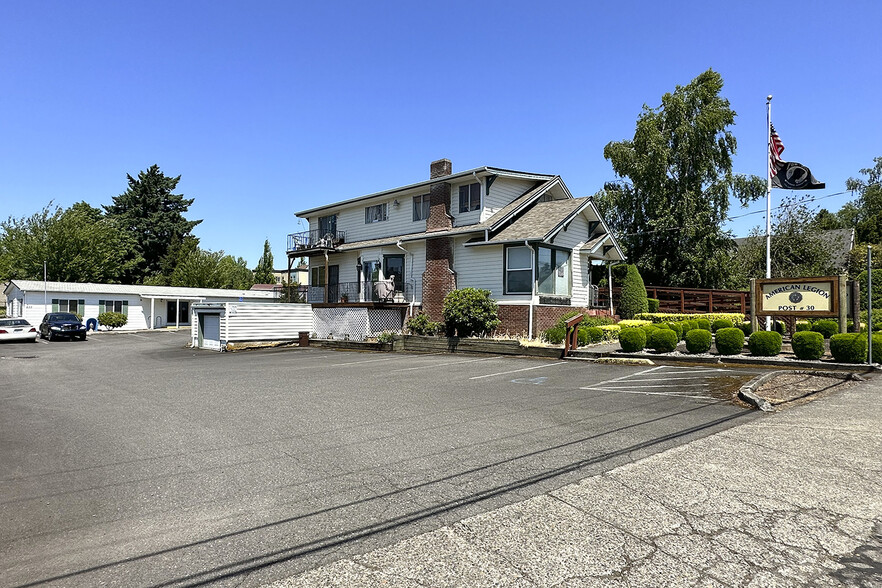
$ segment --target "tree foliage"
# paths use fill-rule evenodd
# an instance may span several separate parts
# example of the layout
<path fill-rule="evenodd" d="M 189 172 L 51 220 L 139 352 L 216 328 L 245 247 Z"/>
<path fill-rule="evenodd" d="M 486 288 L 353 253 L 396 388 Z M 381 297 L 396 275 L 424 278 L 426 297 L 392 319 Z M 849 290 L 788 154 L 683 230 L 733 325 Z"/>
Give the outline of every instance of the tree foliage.
<path fill-rule="evenodd" d="M 258 284 L 271 284 L 275 283 L 275 277 L 273 270 L 274 261 L 269 241 L 266 239 L 264 246 L 264 251 L 259 261 L 254 273 L 254 282 Z"/>
<path fill-rule="evenodd" d="M 771 269 L 773 277 L 793 277 L 830 275 L 835 272 L 830 250 L 830 243 L 823 240 L 819 230 L 812 220 L 816 217 L 805 203 L 797 197 L 784 198 L 772 218 L 771 235 Z M 748 288 L 750 278 L 766 277 L 766 249 L 764 233 L 758 226 L 751 230 L 750 235 L 738 249 L 735 258 L 732 286 L 736 288 Z"/>
<path fill-rule="evenodd" d="M 486 335 L 500 324 L 498 316 L 498 306 L 495 300 L 490 298 L 490 291 L 476 288 L 463 288 L 448 293 L 444 298 L 442 312 L 445 328 L 449 336 L 469 337 L 475 335 Z"/>
<path fill-rule="evenodd" d="M 135 245 L 130 257 L 133 264 L 126 277 L 133 283 L 141 283 L 149 277 L 163 272 L 163 262 L 175 241 L 185 242 L 192 229 L 202 221 L 189 221 L 183 216 L 195 199 L 186 199 L 180 194 L 173 194 L 181 177 L 166 177 L 155 164 L 146 170 L 139 173 L 137 178 L 127 175 L 128 189 L 122 194 L 113 198 L 113 204 L 104 208 L 108 216 L 114 219 L 121 227 L 135 238 Z"/>
<path fill-rule="evenodd" d="M 253 275 L 246 262 L 243 258 L 236 258 L 221 251 L 214 252 L 198 248 L 181 260 L 175 268 L 171 276 L 171 285 L 175 286 L 190 287 L 235 289 L 249 289 L 253 284 Z"/>
<path fill-rule="evenodd" d="M 132 235 L 122 229 L 114 218 L 108 217 L 100 210 L 82 201 L 65 210 L 51 204 L 27 218 L 10 218 L 0 224 L 0 278 L 43 280 L 43 262 L 47 263 L 47 278 L 52 281 L 119 283 L 138 262 L 139 258 L 133 251 L 134 243 Z"/>
<path fill-rule="evenodd" d="M 732 174 L 732 158 L 736 151 L 736 139 L 729 129 L 737 115 L 721 95 L 723 80 L 717 72 L 709 69 L 690 82 L 663 96 L 661 106 L 655 109 L 645 106 L 638 119 L 633 139 L 608 143 L 603 156 L 610 161 L 615 172 L 623 181 L 608 185 L 595 197 L 606 219 L 648 283 L 692 287 L 723 287 L 728 279 L 728 259 L 732 245 L 731 236 L 721 229 L 728 213 L 730 196 L 736 196 L 745 203 L 762 195 L 766 183 L 759 177 Z"/>

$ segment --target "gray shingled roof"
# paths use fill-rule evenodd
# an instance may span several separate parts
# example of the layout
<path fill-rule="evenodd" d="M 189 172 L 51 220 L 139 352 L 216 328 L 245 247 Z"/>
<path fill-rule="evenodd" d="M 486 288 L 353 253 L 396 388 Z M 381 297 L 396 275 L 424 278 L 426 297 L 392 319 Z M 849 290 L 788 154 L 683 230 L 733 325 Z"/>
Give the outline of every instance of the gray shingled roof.
<path fill-rule="evenodd" d="M 536 203 L 530 210 L 492 238 L 489 242 L 508 242 L 532 239 L 544 239 L 577 209 L 589 200 L 585 198 L 557 200 Z"/>
<path fill-rule="evenodd" d="M 854 228 L 847 229 L 833 229 L 821 231 L 819 235 L 822 241 L 831 254 L 831 261 L 837 269 L 843 269 L 847 266 L 849 253 L 854 246 Z M 752 239 L 764 239 L 764 236 L 748 236 L 734 239 L 736 246 L 740 247 Z"/>

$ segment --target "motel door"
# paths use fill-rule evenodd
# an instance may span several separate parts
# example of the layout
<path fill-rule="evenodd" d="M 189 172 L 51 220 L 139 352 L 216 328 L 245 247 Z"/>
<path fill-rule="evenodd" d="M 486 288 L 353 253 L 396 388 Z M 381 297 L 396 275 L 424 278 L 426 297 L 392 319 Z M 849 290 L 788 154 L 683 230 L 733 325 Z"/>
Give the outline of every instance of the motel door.
<path fill-rule="evenodd" d="M 167 301 L 167 325 L 171 326 L 175 325 L 176 322 L 183 325 L 189 324 L 190 320 L 189 313 L 189 301 L 180 301 L 180 312 L 178 316 L 178 320 L 176 320 L 176 310 L 179 304 L 175 301 Z"/>

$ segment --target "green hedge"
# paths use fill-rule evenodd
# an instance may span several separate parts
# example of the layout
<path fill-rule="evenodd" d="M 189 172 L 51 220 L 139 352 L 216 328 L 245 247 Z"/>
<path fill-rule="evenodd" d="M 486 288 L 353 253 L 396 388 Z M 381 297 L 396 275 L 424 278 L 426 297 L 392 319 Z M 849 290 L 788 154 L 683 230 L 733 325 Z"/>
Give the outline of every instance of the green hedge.
<path fill-rule="evenodd" d="M 715 319 L 711 324 L 711 331 L 714 333 L 721 329 L 728 328 L 733 328 L 734 326 L 733 321 L 726 319 Z"/>
<path fill-rule="evenodd" d="M 715 333 L 715 344 L 717 352 L 722 355 L 735 355 L 743 353 L 744 341 L 744 333 L 739 329 L 731 327 L 721 328 Z"/>
<path fill-rule="evenodd" d="M 628 352 L 635 352 L 643 350 L 646 346 L 647 340 L 646 334 L 642 328 L 627 328 L 621 330 L 619 334 L 619 342 L 623 351 Z"/>
<path fill-rule="evenodd" d="M 882 363 L 882 333 L 877 334 L 872 334 L 872 363 Z M 866 337 L 866 332 L 862 336 Z"/>
<path fill-rule="evenodd" d="M 750 321 L 746 321 L 739 324 L 733 325 L 742 330 L 746 337 L 748 337 L 753 333 L 752 324 Z"/>
<path fill-rule="evenodd" d="M 127 324 L 128 320 L 126 315 L 122 313 L 112 312 L 103 312 L 98 315 L 97 319 L 99 324 L 112 329 L 121 327 Z"/>
<path fill-rule="evenodd" d="M 585 329 L 580 329 L 580 337 L 583 331 L 586 336 L 589 343 L 597 343 L 601 342 L 604 338 L 604 334 L 603 330 L 598 327 L 593 326 Z"/>
<path fill-rule="evenodd" d="M 836 361 L 844 363 L 864 363 L 867 359 L 867 337 L 860 333 L 847 333 L 843 334 L 834 334 L 830 339 L 830 351 Z"/>
<path fill-rule="evenodd" d="M 828 339 L 839 332 L 838 322 L 833 320 L 823 319 L 814 322 L 811 327 L 811 331 L 817 332 L 822 334 L 824 339 Z"/>
<path fill-rule="evenodd" d="M 709 331 L 711 331 L 711 320 L 703 318 L 700 318 L 695 320 L 697 328 Z"/>
<path fill-rule="evenodd" d="M 498 316 L 498 306 L 496 301 L 490 298 L 491 291 L 477 288 L 463 288 L 451 292 L 446 295 L 443 302 L 442 316 L 448 336 L 470 337 L 476 335 L 485 335 L 497 327 L 500 323 Z"/>
<path fill-rule="evenodd" d="M 735 324 L 745 321 L 745 315 L 741 313 L 649 313 L 639 313 L 631 318 L 637 319 L 649 320 L 654 323 L 671 322 L 681 322 L 685 320 L 693 320 L 704 319 L 711 321 L 722 319 L 728 320 Z"/>
<path fill-rule="evenodd" d="M 748 341 L 748 347 L 752 355 L 757 356 L 774 356 L 780 353 L 782 345 L 782 339 L 781 334 L 776 331 L 757 331 L 752 334 Z"/>
<path fill-rule="evenodd" d="M 648 346 L 658 352 L 664 353 L 671 352 L 675 350 L 679 341 L 679 338 L 676 331 L 668 328 L 661 328 L 653 332 L 649 339 Z"/>
<path fill-rule="evenodd" d="M 678 341 L 683 339 L 684 332 L 681 323 L 665 323 L 661 326 L 673 330 L 677 335 Z"/>
<path fill-rule="evenodd" d="M 821 333 L 812 331 L 800 331 L 793 334 L 792 341 L 792 348 L 794 353 L 798 359 L 807 360 L 818 360 L 823 356 L 825 351 L 824 338 Z"/>
<path fill-rule="evenodd" d="M 701 329 L 692 329 L 686 333 L 685 338 L 686 346 L 688 353 L 705 353 L 709 351 L 712 343 L 712 332 Z"/>
<path fill-rule="evenodd" d="M 647 298 L 648 306 L 648 313 L 658 313 L 659 309 L 660 301 L 657 299 L 651 298 Z"/>

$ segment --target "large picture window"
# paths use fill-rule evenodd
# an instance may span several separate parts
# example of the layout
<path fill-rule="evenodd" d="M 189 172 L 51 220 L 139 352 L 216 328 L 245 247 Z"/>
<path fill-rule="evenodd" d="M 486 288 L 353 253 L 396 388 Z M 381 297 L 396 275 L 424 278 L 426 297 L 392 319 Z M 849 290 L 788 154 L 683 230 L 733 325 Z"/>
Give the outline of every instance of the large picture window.
<path fill-rule="evenodd" d="M 532 248 L 524 246 L 517 246 L 505 248 L 505 294 L 532 294 L 532 270 L 533 252 Z"/>
<path fill-rule="evenodd" d="M 387 220 L 387 203 L 383 203 L 378 205 L 370 206 L 365 208 L 365 223 L 367 224 L 385 221 Z"/>
<path fill-rule="evenodd" d="M 459 191 L 459 212 L 462 213 L 477 210 L 480 208 L 481 195 L 480 196 L 481 188 L 480 183 L 474 183 L 466 186 L 460 186 Z"/>
<path fill-rule="evenodd" d="M 319 217 L 318 221 L 320 238 L 329 234 L 333 237 L 336 236 L 336 229 L 337 215 L 329 215 L 331 216 Z"/>
<path fill-rule="evenodd" d="M 570 296 L 570 252 L 562 250 L 540 247 L 538 251 L 538 293 L 543 294 L 561 296 Z"/>

